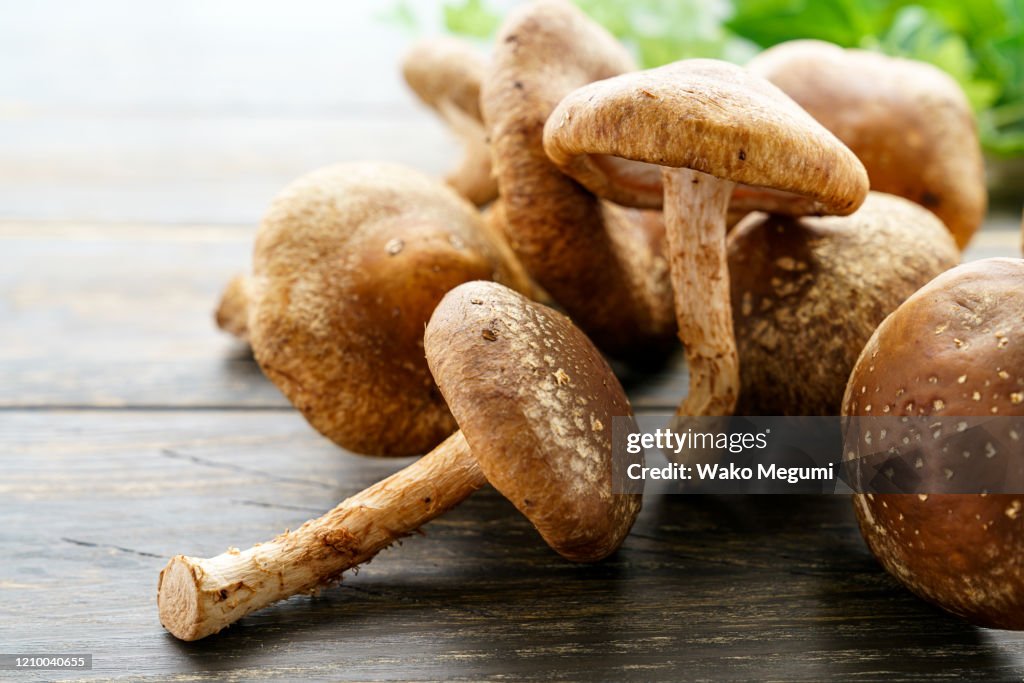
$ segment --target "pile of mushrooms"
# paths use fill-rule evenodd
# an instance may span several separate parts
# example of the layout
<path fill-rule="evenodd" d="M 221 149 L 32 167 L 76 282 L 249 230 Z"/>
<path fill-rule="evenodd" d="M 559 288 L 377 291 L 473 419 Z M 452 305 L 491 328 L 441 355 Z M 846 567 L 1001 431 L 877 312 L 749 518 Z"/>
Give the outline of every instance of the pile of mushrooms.
<path fill-rule="evenodd" d="M 424 41 L 411 49 L 401 69 L 412 91 L 439 115 L 464 144 L 464 160 L 442 182 L 395 164 L 342 164 L 314 171 L 291 184 L 274 200 L 257 233 L 252 273 L 229 282 L 216 313 L 217 325 L 250 344 L 259 367 L 317 430 L 346 450 L 367 455 L 428 455 L 299 528 L 261 545 L 207 559 L 176 555 L 161 574 L 158 598 L 161 622 L 179 639 L 200 639 L 275 601 L 328 584 L 490 483 L 528 517 L 548 544 L 569 561 L 599 561 L 620 546 L 641 506 L 636 493 L 612 493 L 612 417 L 631 415 L 629 403 L 602 353 L 627 363 L 658 365 L 683 342 L 690 384 L 679 416 L 866 414 L 880 406 L 914 415 L 923 405 L 967 415 L 989 405 L 1002 414 L 1020 414 L 1021 372 L 1022 261 L 995 261 L 954 268 L 987 208 L 977 135 L 965 97 L 953 80 L 929 66 L 811 41 L 788 43 L 762 53 L 746 67 L 698 58 L 640 72 L 624 47 L 568 0 L 535 0 L 509 13 L 488 56 L 453 38 Z M 1024 629 L 1024 573 L 1010 547 L 1022 538 L 1015 499 L 859 496 L 856 507 L 866 539 L 885 566 L 918 593 L 976 622 Z M 974 354 L 949 347 L 951 333 Z M 985 558 L 970 543 L 986 542 Z"/>

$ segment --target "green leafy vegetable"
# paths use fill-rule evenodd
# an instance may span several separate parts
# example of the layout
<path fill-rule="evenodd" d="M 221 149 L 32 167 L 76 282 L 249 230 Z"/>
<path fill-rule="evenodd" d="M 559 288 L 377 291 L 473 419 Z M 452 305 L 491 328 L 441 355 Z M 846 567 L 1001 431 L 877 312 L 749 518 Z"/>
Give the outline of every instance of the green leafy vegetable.
<path fill-rule="evenodd" d="M 449 2 L 445 4 L 443 9 L 446 28 L 453 33 L 479 38 L 486 38 L 490 36 L 497 30 L 501 17 L 486 6 L 482 0 L 464 0 L 460 2 Z"/>
<path fill-rule="evenodd" d="M 727 23 L 728 28 L 736 34 L 747 38 L 764 48 L 793 39 L 817 39 L 832 42 L 844 47 L 858 46 L 865 35 L 879 35 L 891 21 L 891 3 L 884 0 L 734 0 L 734 13 Z"/>
<path fill-rule="evenodd" d="M 734 14 L 726 23 L 730 30 L 764 47 L 797 38 L 816 38 L 830 41 L 846 47 L 862 47 L 931 63 L 947 72 L 958 81 L 977 113 L 983 146 L 989 153 L 1004 156 L 1024 156 L 1024 0 L 811 0 L 734 0 Z"/>
<path fill-rule="evenodd" d="M 698 57 L 713 57 L 741 61 L 749 59 L 758 50 L 755 45 L 730 34 L 723 23 L 733 11 L 729 0 L 634 0 L 630 2 L 610 2 L 606 0 L 576 0 L 579 6 L 635 52 L 640 63 L 645 66 L 654 66 L 685 58 Z"/>

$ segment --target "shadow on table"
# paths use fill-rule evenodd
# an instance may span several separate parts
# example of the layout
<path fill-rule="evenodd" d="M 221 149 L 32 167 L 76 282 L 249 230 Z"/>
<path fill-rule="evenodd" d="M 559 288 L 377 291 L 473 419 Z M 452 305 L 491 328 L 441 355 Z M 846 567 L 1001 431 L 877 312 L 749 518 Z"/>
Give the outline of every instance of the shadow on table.
<path fill-rule="evenodd" d="M 477 678 L 502 675 L 524 678 L 612 679 L 699 678 L 772 678 L 818 680 L 829 675 L 868 680 L 918 678 L 939 674 L 949 677 L 1019 677 L 1021 641 L 1015 634 L 979 630 L 916 599 L 885 574 L 861 545 L 846 498 L 665 496 L 648 507 L 621 551 L 598 565 L 565 563 L 542 544 L 528 524 L 494 494 L 485 494 L 442 525 L 427 527 L 431 535 L 383 555 L 361 573 L 317 598 L 297 597 L 247 617 L 226 632 L 197 643 L 174 643 L 174 649 L 197 670 L 225 671 L 242 667 L 315 667 L 318 674 L 341 678 Z"/>

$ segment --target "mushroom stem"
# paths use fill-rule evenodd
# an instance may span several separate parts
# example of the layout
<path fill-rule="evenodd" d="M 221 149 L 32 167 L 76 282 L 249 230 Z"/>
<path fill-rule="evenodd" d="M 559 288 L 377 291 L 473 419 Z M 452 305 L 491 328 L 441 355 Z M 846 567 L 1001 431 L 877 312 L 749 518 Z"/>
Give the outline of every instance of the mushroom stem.
<path fill-rule="evenodd" d="M 438 102 L 437 108 L 442 117 L 463 144 L 464 150 L 463 157 L 458 166 L 446 175 L 445 182 L 459 193 L 477 206 L 483 206 L 496 198 L 498 193 L 491 165 L 491 153 L 486 131 L 480 121 L 459 108 L 455 103 L 447 99 L 443 99 Z"/>
<path fill-rule="evenodd" d="M 487 482 L 460 431 L 455 433 L 430 453 L 409 466 L 339 504 L 328 513 L 266 543 L 258 544 L 243 552 L 232 549 L 208 560 L 180 555 L 173 557 L 159 576 L 158 605 L 161 623 L 176 637 L 190 642 L 216 633 L 247 614 L 272 603 L 338 581 L 343 572 L 370 559 L 397 540 L 462 502 Z"/>
<path fill-rule="evenodd" d="M 697 171 L 683 168 L 663 168 L 665 218 L 679 335 L 685 347 L 689 373 L 689 393 L 676 412 L 681 416 L 712 416 L 731 415 L 735 409 L 739 388 L 739 364 L 733 326 L 726 244 L 726 216 L 735 183 Z"/>
<path fill-rule="evenodd" d="M 218 327 L 244 341 L 248 341 L 248 316 L 251 298 L 249 277 L 243 275 L 237 275 L 227 284 L 214 315 Z"/>

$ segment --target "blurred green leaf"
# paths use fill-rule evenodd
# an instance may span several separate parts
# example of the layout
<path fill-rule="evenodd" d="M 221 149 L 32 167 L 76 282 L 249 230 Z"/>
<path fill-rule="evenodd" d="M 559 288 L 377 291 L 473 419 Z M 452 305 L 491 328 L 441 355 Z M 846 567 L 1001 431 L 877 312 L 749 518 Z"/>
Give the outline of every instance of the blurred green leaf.
<path fill-rule="evenodd" d="M 975 109 L 980 110 L 990 106 L 1000 95 L 999 84 L 977 74 L 977 65 L 966 40 L 943 23 L 939 17 L 930 13 L 921 6 L 912 5 L 905 7 L 897 13 L 889 30 L 880 40 L 878 47 L 885 53 L 930 63 L 944 70 L 956 79 L 964 90 Z"/>
<path fill-rule="evenodd" d="M 817 39 L 832 42 L 845 47 L 859 46 L 866 36 L 878 35 L 888 23 L 893 3 L 886 0 L 734 0 L 734 13 L 725 25 L 738 35 L 748 39 L 764 48 L 789 40 L 800 39 Z"/>
<path fill-rule="evenodd" d="M 724 20 L 731 12 L 731 4 L 726 0 L 636 0 L 626 3 L 607 0 L 577 0 L 577 4 L 587 13 L 636 52 L 640 64 L 647 68 L 686 58 L 701 57 L 728 58 L 733 54 L 751 55 L 755 50 L 725 28 Z"/>
<path fill-rule="evenodd" d="M 1010 2 L 1006 0 L 964 0 L 960 2 L 952 2 L 948 0 L 921 0 L 920 5 L 930 13 L 939 18 L 954 31 L 963 36 L 971 36 L 978 39 L 988 36 L 999 35 L 1007 29 Z"/>
<path fill-rule="evenodd" d="M 396 26 L 409 31 L 415 31 L 418 27 L 418 22 L 415 14 L 412 10 L 408 0 L 399 0 L 388 8 L 378 14 L 377 18 L 383 22 Z"/>
<path fill-rule="evenodd" d="M 495 33 L 502 18 L 484 4 L 483 0 L 463 0 L 459 2 L 448 2 L 443 6 L 443 11 L 445 27 L 450 31 L 457 34 L 479 38 L 487 38 Z"/>
<path fill-rule="evenodd" d="M 987 149 L 1003 156 L 1017 156 L 1024 155 L 1024 31 L 992 43 L 992 53 L 1001 65 L 1004 85 L 1001 95 L 994 107 L 983 112 L 979 119 L 983 140 Z"/>

